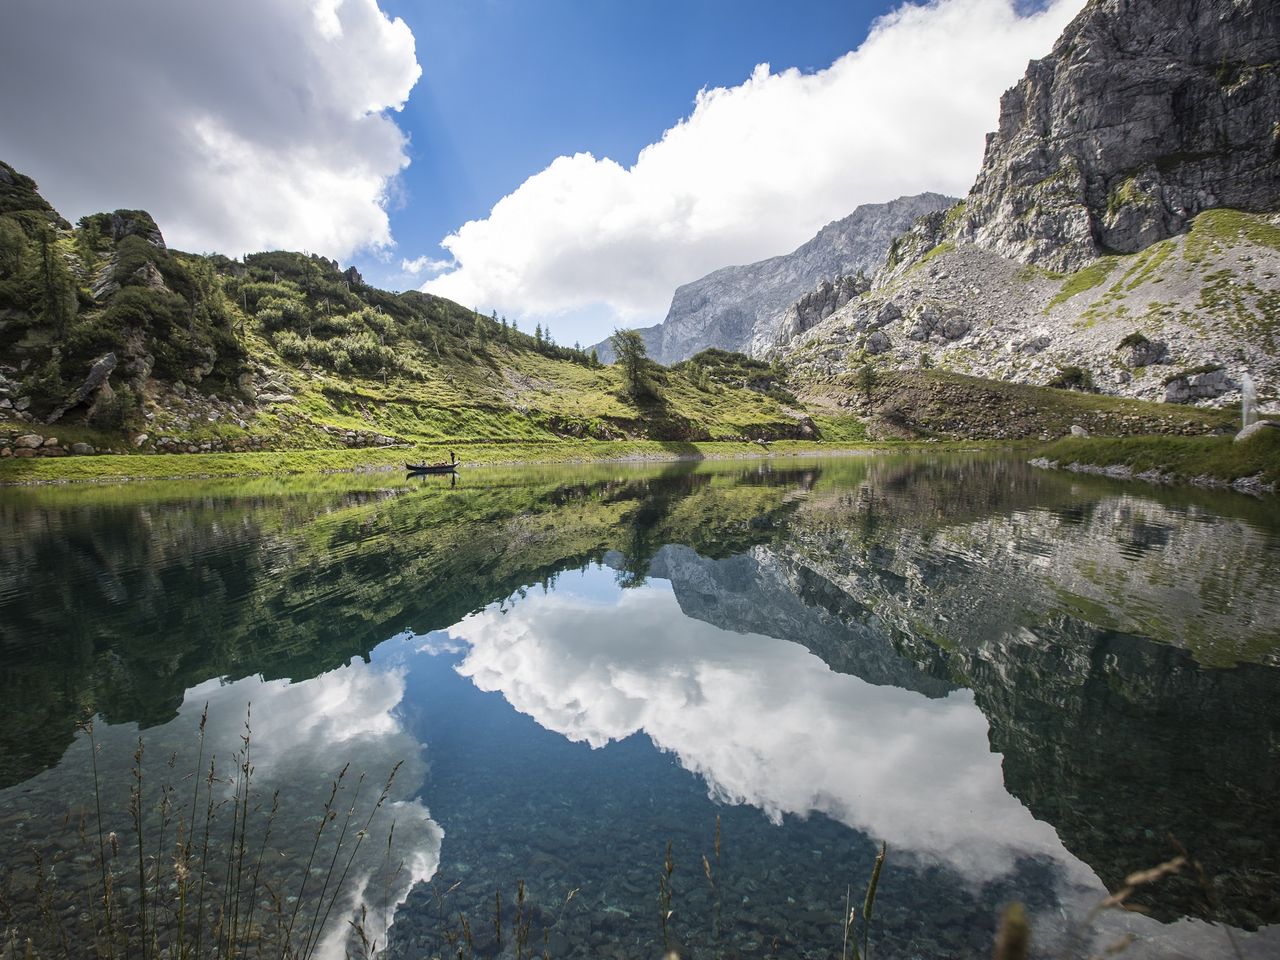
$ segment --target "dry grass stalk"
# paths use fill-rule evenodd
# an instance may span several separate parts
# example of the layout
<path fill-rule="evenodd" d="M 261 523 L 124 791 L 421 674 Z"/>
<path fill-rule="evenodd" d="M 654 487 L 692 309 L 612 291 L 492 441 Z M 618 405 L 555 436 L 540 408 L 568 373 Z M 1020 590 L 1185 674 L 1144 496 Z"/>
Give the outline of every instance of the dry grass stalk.
<path fill-rule="evenodd" d="M 1004 909 L 996 936 L 994 954 L 995 960 L 1026 960 L 1029 954 L 1031 935 L 1030 927 L 1024 906 L 1018 902 L 1013 902 Z"/>

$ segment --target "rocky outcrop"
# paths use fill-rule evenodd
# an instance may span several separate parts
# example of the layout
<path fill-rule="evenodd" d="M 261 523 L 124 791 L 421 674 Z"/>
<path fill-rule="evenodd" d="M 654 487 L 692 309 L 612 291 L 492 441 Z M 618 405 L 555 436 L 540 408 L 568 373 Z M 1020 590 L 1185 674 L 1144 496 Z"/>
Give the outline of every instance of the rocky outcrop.
<path fill-rule="evenodd" d="M 825 226 L 816 236 L 791 253 L 747 265 L 726 267 L 676 289 L 666 319 L 645 338 L 651 357 L 663 363 L 675 363 L 709 347 L 763 355 L 772 341 L 772 333 L 789 307 L 823 281 L 875 271 L 884 261 L 891 240 L 922 214 L 951 206 L 955 200 L 933 193 L 924 193 L 879 204 L 862 205 L 848 216 Z M 595 346 L 601 359 L 607 363 L 613 358 L 607 343 Z"/>
<path fill-rule="evenodd" d="M 786 309 L 780 318 L 754 336 L 750 352 L 756 356 L 764 356 L 784 347 L 800 334 L 810 329 L 852 300 L 869 290 L 871 285 L 863 272 L 855 276 L 841 276 L 831 280 L 823 280 L 816 289 L 805 295 Z"/>
<path fill-rule="evenodd" d="M 1075 270 L 1104 252 L 1135 252 L 1179 232 L 1201 211 L 1222 206 L 1259 213 L 1280 208 L 1280 5 L 1267 0 L 1094 0 L 1067 28 L 1048 57 L 1031 63 L 1024 78 L 1002 98 L 998 131 L 989 135 L 984 162 L 954 235 L 1011 258 L 1057 270 Z"/>
<path fill-rule="evenodd" d="M 1280 382 L 1280 359 L 1271 342 L 1280 314 L 1273 278 L 1280 274 L 1280 232 L 1273 219 L 1227 211 L 1206 211 L 1193 222 L 1189 233 L 1165 240 L 1136 255 L 1104 259 L 1067 278 L 1026 266 L 973 244 L 946 244 L 884 283 L 878 276 L 871 291 L 843 306 L 790 344 L 784 355 L 802 396 L 818 392 L 870 361 L 886 369 L 934 368 L 996 380 L 1050 386 L 1075 367 L 1097 391 L 1148 400 L 1234 406 L 1245 372 L 1258 382 L 1261 396 L 1273 397 Z M 889 344 L 871 339 L 871 333 L 882 332 Z"/>
<path fill-rule="evenodd" d="M 149 213 L 139 210 L 117 210 L 109 214 L 99 214 L 89 219 L 97 219 L 104 233 L 108 233 L 116 244 L 128 236 L 138 236 L 160 249 L 166 249 L 164 238 L 158 226 Z"/>
<path fill-rule="evenodd" d="M 39 194 L 36 182 L 30 177 L 20 173 L 7 163 L 0 161 L 0 214 L 21 213 L 33 213 L 43 218 L 52 227 L 63 230 L 71 230 L 71 225 Z"/>
<path fill-rule="evenodd" d="M 117 365 L 117 358 L 114 352 L 109 352 L 94 362 L 85 380 L 67 399 L 65 403 L 52 412 L 47 419 L 47 423 L 53 423 L 60 419 L 67 411 L 85 401 L 105 384 Z"/>

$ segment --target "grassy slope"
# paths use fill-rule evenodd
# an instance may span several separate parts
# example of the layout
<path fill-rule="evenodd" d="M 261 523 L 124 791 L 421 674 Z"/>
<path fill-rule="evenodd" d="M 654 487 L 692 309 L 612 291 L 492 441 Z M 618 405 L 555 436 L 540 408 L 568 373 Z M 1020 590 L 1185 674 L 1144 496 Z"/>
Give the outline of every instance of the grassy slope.
<path fill-rule="evenodd" d="M 946 439 L 1021 439 L 1061 436 L 1077 423 L 1093 433 L 1118 435 L 1140 433 L 1206 433 L 1229 430 L 1235 422 L 1233 412 L 1146 402 L 1111 396 L 982 379 L 938 370 L 875 372 L 869 401 L 859 374 L 844 374 L 825 384 L 810 384 L 801 396 L 816 409 L 840 410 L 846 418 L 852 412 L 869 418 L 872 436 L 936 437 Z M 815 423 L 821 422 L 821 413 L 814 412 Z"/>
<path fill-rule="evenodd" d="M 580 349 L 557 346 L 542 329 L 533 336 L 440 297 L 377 290 L 325 258 L 281 251 L 252 254 L 238 261 L 165 249 L 156 223 L 143 211 L 86 217 L 73 230 L 39 195 L 34 182 L 7 169 L 0 186 L 0 371 L 4 396 L 30 401 L 34 425 L 0 410 L 0 442 L 27 431 L 122 452 L 158 444 L 260 450 L 345 449 L 341 431 L 358 431 L 364 447 L 384 436 L 407 442 L 524 443 L 566 439 L 736 440 L 800 437 L 802 413 L 788 408 L 786 395 L 767 396 L 716 372 L 653 369 L 658 398 L 633 403 L 617 370 L 599 365 Z M 124 397 L 107 416 L 82 402 L 51 426 L 41 426 L 82 381 L 93 361 L 111 351 L 118 357 L 109 385 Z M 732 367 L 738 358 L 720 358 L 711 367 Z"/>
<path fill-rule="evenodd" d="M 1257 477 L 1263 483 L 1277 483 L 1280 479 L 1280 430 L 1267 430 L 1236 444 L 1231 436 L 1179 437 L 1155 436 L 1064 438 L 1036 451 L 1038 456 L 1057 463 L 1128 467 L 1136 473 L 1155 471 L 1182 480 L 1206 478 L 1228 483 L 1244 478 Z"/>
<path fill-rule="evenodd" d="M 653 434 L 652 425 L 661 422 L 683 425 L 673 432 L 688 432 L 705 439 L 732 439 L 776 436 L 794 430 L 795 421 L 778 402 L 753 391 L 715 385 L 702 390 L 686 377 L 673 372 L 665 376 L 664 405 L 640 407 L 626 398 L 620 372 L 614 367 L 593 368 L 499 345 L 490 345 L 478 363 L 450 356 L 423 358 L 422 378 L 397 378 L 384 386 L 380 381 L 324 373 L 301 380 L 296 403 L 276 406 L 276 412 L 297 412 L 312 422 L 346 429 L 378 431 L 415 442 L 463 442 L 474 443 L 550 441 L 567 437 L 622 438 Z"/>

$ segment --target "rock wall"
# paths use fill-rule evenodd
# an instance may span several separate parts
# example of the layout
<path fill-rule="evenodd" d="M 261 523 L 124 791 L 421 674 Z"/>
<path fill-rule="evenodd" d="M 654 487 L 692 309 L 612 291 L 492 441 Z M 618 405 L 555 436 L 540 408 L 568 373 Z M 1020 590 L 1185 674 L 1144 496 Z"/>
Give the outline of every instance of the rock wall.
<path fill-rule="evenodd" d="M 1203 210 L 1224 206 L 1257 213 L 1280 208 L 1280 5 L 1271 0 L 1094 0 L 1067 28 L 1049 56 L 1031 63 L 1024 78 L 1002 97 L 998 130 L 988 136 L 985 158 L 955 235 L 1011 258 L 1057 270 L 1075 270 L 1103 252 L 1135 252 L 1183 230 L 1190 219 Z"/>

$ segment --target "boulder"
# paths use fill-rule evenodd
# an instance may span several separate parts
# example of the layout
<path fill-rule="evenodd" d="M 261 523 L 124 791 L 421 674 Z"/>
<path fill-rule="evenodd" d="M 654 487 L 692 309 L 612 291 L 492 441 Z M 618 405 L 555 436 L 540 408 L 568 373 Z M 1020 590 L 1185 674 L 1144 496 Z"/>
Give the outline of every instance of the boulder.
<path fill-rule="evenodd" d="M 116 368 L 117 360 L 115 352 L 109 352 L 93 362 L 85 380 L 67 399 L 65 403 L 54 411 L 48 419 L 49 424 L 55 422 L 69 410 L 83 402 L 95 391 L 105 385 L 110 375 Z"/>
<path fill-rule="evenodd" d="M 1051 345 L 1051 337 L 1044 332 L 1018 340 L 1010 341 L 1008 345 L 1009 352 L 1033 355 L 1040 353 Z"/>
<path fill-rule="evenodd" d="M 1144 340 L 1129 346 L 1128 364 L 1131 368 L 1136 369 L 1150 365 L 1164 363 L 1168 361 L 1168 345 L 1165 341 L 1149 340 Z"/>
<path fill-rule="evenodd" d="M 889 351 L 892 346 L 889 336 L 881 330 L 876 330 L 867 336 L 864 346 L 865 351 L 869 354 L 876 355 L 882 354 Z"/>
<path fill-rule="evenodd" d="M 13 407 L 16 411 L 23 412 L 29 409 L 32 400 L 28 397 L 22 397 L 13 402 Z"/>
<path fill-rule="evenodd" d="M 13 456 L 19 458 L 28 458 L 36 456 L 36 451 L 34 448 L 24 447 L 18 447 L 13 450 Z"/>
<path fill-rule="evenodd" d="M 1188 372 L 1170 377 L 1165 384 L 1165 401 L 1172 403 L 1184 403 L 1202 399 L 1212 399 L 1233 391 L 1239 389 L 1239 385 L 1230 379 L 1224 369 L 1211 369 L 1195 373 Z"/>
<path fill-rule="evenodd" d="M 901 319 L 903 315 L 901 310 L 893 301 L 887 301 L 878 309 L 874 317 L 873 325 L 877 327 L 887 325 Z"/>
<path fill-rule="evenodd" d="M 1083 427 L 1077 424 L 1073 424 L 1070 429 L 1071 436 L 1076 437 L 1089 437 L 1089 432 Z"/>
<path fill-rule="evenodd" d="M 1240 430 L 1235 436 L 1234 442 L 1242 442 L 1259 433 L 1263 433 L 1270 429 L 1280 429 L 1280 422 L 1273 421 L 1259 420 Z"/>
<path fill-rule="evenodd" d="M 949 340 L 958 340 L 970 331 L 971 325 L 968 319 L 958 314 L 949 316 L 941 325 L 940 330 L 942 336 Z"/>
<path fill-rule="evenodd" d="M 44 437 L 37 434 L 26 434 L 18 437 L 15 441 L 15 447 L 19 448 L 34 449 L 40 447 L 44 442 Z"/>
<path fill-rule="evenodd" d="M 70 452 L 75 455 L 91 455 L 96 452 L 94 447 L 87 443 L 81 442 L 77 442 L 70 445 Z"/>

